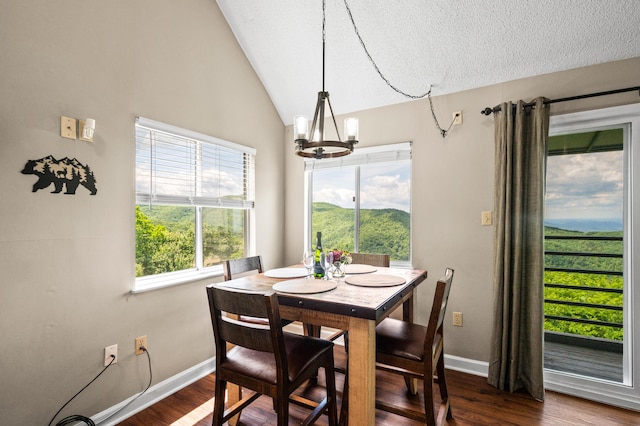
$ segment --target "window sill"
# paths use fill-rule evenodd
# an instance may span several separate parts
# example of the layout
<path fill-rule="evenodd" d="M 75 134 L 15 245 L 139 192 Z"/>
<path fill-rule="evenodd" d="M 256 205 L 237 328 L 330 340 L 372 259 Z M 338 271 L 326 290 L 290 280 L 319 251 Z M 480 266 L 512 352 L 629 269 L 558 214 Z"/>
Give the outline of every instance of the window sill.
<path fill-rule="evenodd" d="M 140 277 L 135 279 L 134 287 L 131 291 L 132 294 L 136 294 L 174 286 L 190 283 L 210 278 L 219 277 L 223 275 L 222 266 L 218 265 L 202 270 L 192 270 L 175 272 L 155 275 L 154 276 Z"/>

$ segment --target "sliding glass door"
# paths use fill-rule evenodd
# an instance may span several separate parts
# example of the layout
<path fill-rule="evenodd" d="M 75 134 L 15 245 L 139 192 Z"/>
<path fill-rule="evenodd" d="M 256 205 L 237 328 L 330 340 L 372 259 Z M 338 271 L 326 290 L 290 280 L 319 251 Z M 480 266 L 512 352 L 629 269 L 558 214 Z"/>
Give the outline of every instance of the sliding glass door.
<path fill-rule="evenodd" d="M 639 266 L 633 251 L 639 240 L 637 227 L 640 210 L 636 205 L 640 200 L 640 137 L 640 106 L 627 106 L 552 117 L 547 164 L 545 212 L 545 384 L 547 388 L 631 408 L 640 403 L 638 366 L 633 359 L 639 354 L 639 318 L 633 313 L 639 305 L 640 289 L 634 278 Z"/>

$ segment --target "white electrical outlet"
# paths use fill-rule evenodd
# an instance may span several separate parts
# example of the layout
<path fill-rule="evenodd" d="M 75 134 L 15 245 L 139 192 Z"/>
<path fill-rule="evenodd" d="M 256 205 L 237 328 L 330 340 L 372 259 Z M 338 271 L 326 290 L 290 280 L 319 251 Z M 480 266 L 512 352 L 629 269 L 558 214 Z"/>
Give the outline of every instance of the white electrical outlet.
<path fill-rule="evenodd" d="M 137 337 L 135 340 L 135 353 L 136 355 L 140 355 L 144 353 L 143 346 L 146 350 L 147 346 L 147 336 L 145 335 L 143 336 Z"/>
<path fill-rule="evenodd" d="M 482 226 L 491 226 L 492 224 L 492 211 L 482 211 L 481 216 L 481 222 Z"/>
<path fill-rule="evenodd" d="M 453 325 L 456 326 L 462 327 L 463 323 L 463 316 L 461 312 L 453 312 Z"/>
<path fill-rule="evenodd" d="M 105 367 L 111 363 L 112 364 L 113 364 L 117 363 L 117 359 L 118 345 L 116 344 L 111 346 L 105 347 L 104 352 L 104 365 Z M 112 355 L 115 357 L 112 363 Z"/>

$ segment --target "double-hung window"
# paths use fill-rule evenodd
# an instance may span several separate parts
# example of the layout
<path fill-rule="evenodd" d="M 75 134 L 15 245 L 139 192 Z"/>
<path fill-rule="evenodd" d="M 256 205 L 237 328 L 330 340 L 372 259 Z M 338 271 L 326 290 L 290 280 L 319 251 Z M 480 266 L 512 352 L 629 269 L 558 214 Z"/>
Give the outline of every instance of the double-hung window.
<path fill-rule="evenodd" d="M 394 266 L 410 266 L 411 259 L 411 142 L 374 147 L 359 148 L 348 156 L 322 160 L 311 159 L 305 160 L 306 200 L 305 246 L 310 248 L 314 244 L 317 231 L 322 232 L 323 249 L 338 249 L 364 253 L 389 254 Z"/>
<path fill-rule="evenodd" d="M 248 246 L 251 214 L 254 206 L 254 149 L 170 125 L 139 117 L 136 124 L 136 291 L 202 278 L 203 275 L 220 273 L 222 260 L 243 257 L 250 251 Z"/>

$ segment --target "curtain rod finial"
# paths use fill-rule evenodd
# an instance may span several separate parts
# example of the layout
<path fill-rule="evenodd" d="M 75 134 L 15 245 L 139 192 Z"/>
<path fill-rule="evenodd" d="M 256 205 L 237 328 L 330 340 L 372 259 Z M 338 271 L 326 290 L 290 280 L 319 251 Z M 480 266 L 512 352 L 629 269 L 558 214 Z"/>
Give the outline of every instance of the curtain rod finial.
<path fill-rule="evenodd" d="M 481 111 L 481 114 L 488 116 L 493 112 L 493 109 L 489 107 L 488 107 Z"/>

